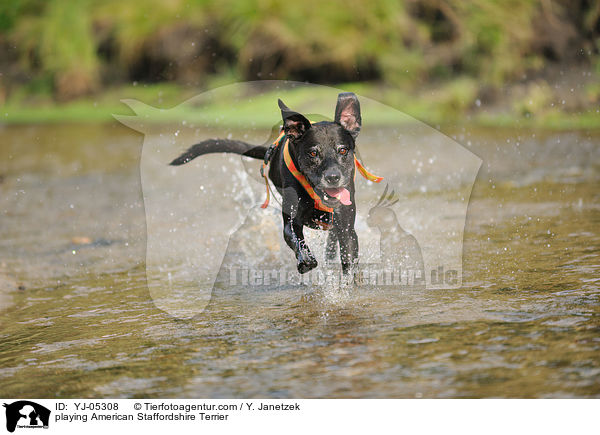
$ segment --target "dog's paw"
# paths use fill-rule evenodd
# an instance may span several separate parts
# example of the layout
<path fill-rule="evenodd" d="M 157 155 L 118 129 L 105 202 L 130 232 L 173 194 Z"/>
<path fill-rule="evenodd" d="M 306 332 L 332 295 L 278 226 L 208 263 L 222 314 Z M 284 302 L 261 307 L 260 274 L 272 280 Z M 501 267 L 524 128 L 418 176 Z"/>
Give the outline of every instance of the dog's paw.
<path fill-rule="evenodd" d="M 297 268 L 299 273 L 302 274 L 306 273 L 315 268 L 318 264 L 316 259 L 311 255 L 307 256 L 303 259 L 298 261 Z"/>

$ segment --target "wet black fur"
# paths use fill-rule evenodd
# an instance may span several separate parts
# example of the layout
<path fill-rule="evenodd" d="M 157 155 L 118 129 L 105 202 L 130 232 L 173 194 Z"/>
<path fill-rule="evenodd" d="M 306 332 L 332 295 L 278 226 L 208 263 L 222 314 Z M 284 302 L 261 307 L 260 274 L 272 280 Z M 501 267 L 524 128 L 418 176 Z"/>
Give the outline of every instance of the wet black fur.
<path fill-rule="evenodd" d="M 296 166 L 308 180 L 325 205 L 334 209 L 333 224 L 328 236 L 326 252 L 328 261 L 336 257 L 338 244 L 343 272 L 349 274 L 358 261 L 358 242 L 354 226 L 356 213 L 354 179 L 355 166 L 354 161 L 355 139 L 361 128 L 360 106 L 357 97 L 352 93 L 343 93 L 338 96 L 334 122 L 320 122 L 312 124 L 301 114 L 291 110 L 279 99 L 279 106 L 281 110 L 284 130 L 289 141 L 289 151 Z M 287 168 L 284 161 L 283 146 L 275 149 L 271 157 L 268 175 L 270 180 L 282 196 L 282 214 L 284 225 L 283 235 L 286 242 L 296 254 L 298 272 L 305 273 L 317 267 L 317 262 L 304 240 L 303 230 L 304 226 L 313 227 L 314 201 Z M 263 160 L 268 148 L 264 146 L 258 146 L 235 140 L 219 139 L 209 139 L 193 146 L 173 161 L 170 165 L 182 165 L 201 155 L 218 152 L 235 153 Z M 343 205 L 335 198 L 327 197 L 323 189 L 337 188 L 345 187 L 350 193 L 351 205 Z"/>

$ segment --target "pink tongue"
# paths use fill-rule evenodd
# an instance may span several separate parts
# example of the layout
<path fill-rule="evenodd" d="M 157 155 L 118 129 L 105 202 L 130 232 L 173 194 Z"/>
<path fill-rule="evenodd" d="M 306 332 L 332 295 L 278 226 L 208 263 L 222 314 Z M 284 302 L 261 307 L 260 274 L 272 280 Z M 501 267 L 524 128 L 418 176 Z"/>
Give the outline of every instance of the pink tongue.
<path fill-rule="evenodd" d="M 324 189 L 325 191 L 329 196 L 337 198 L 343 205 L 351 205 L 352 203 L 350 199 L 350 194 L 348 190 L 344 188 L 336 188 L 332 189 Z"/>

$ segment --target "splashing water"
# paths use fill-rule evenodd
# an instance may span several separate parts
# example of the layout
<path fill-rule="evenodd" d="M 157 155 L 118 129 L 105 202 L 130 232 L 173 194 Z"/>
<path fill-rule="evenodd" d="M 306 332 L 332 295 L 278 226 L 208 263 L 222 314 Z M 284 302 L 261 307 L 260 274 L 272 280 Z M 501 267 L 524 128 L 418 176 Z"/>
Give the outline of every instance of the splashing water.
<path fill-rule="evenodd" d="M 582 133 L 539 134 L 495 148 L 514 133 L 492 131 L 472 132 L 463 138 L 485 161 L 474 188 L 465 234 L 463 286 L 458 289 L 423 290 L 385 286 L 365 287 L 353 292 L 334 286 L 289 284 L 219 289 L 215 281 L 198 282 L 217 245 L 229 245 L 235 265 L 294 272 L 294 257 L 282 241 L 279 211 L 252 209 L 264 199 L 264 185 L 243 170 L 239 159 L 213 156 L 185 170 L 208 173 L 212 181 L 197 182 L 196 189 L 213 198 L 212 219 L 187 219 L 188 227 L 208 226 L 212 234 L 203 240 L 184 233 L 180 240 L 196 250 L 163 267 L 172 292 L 186 302 L 201 283 L 215 292 L 206 310 L 190 320 L 179 320 L 158 309 L 149 294 L 145 271 L 145 216 L 137 167 L 140 137 L 122 129 L 90 126 L 72 127 L 48 126 L 3 128 L 0 160 L 11 164 L 2 168 L 0 271 L 1 289 L 0 334 L 2 338 L 0 385 L 6 397 L 72 397 L 530 397 L 599 397 L 600 248 L 597 137 Z M 430 217 L 417 212 L 423 201 L 450 203 L 458 192 L 444 189 L 447 181 L 424 162 L 422 172 L 428 188 L 425 197 L 419 193 L 420 182 L 404 172 L 393 176 L 401 202 L 394 210 L 401 227 L 416 236 L 429 229 Z M 360 239 L 361 264 L 380 260 L 379 231 L 368 224 L 366 213 L 358 215 L 356 226 Z M 379 151 L 380 137 L 366 133 L 358 146 L 374 150 L 364 162 L 385 173 L 387 159 Z M 308 241 L 319 261 L 323 261 L 326 232 L 307 231 Z M 226 219 L 238 230 L 252 211 L 249 233 L 221 234 Z M 360 180 L 357 191 L 375 205 L 381 193 Z M 186 227 L 157 224 L 178 237 Z M 189 141 L 189 134 L 180 125 L 177 140 Z M 186 206 L 196 211 L 200 203 L 189 200 Z M 33 147 L 21 146 L 39 136 Z M 454 209 L 448 209 L 445 216 L 452 220 Z M 438 241 L 433 236 L 422 247 Z"/>

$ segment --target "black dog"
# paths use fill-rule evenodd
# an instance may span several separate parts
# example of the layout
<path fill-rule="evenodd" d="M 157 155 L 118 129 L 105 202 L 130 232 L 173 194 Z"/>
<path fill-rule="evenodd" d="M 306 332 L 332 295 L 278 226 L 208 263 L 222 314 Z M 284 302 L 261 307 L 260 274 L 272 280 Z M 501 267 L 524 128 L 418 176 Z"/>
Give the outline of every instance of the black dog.
<path fill-rule="evenodd" d="M 282 210 L 285 241 L 296 254 L 298 272 L 305 273 L 317 266 L 317 262 L 304 240 L 303 227 L 331 229 L 328 236 L 326 252 L 329 261 L 335 257 L 339 243 L 343 274 L 351 273 L 358 260 L 358 241 L 354 226 L 356 212 L 354 180 L 355 168 L 355 140 L 361 128 L 361 118 L 359 101 L 354 93 L 341 93 L 338 97 L 334 122 L 320 122 L 312 124 L 306 117 L 289 109 L 282 101 L 278 101 L 283 120 L 283 131 L 279 141 L 270 148 L 249 144 L 241 141 L 224 139 L 210 139 L 194 145 L 179 157 L 172 161 L 170 165 L 182 165 L 201 155 L 220 152 L 233 153 L 264 160 L 270 164 L 268 176 L 283 198 Z"/>

